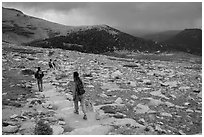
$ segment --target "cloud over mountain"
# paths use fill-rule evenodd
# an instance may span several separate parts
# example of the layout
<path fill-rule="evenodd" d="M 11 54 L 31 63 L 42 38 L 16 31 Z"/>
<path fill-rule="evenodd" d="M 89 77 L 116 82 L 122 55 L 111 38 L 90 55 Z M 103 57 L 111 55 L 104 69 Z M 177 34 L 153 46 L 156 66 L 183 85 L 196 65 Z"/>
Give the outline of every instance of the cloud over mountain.
<path fill-rule="evenodd" d="M 60 2 L 52 3 L 54 2 L 43 2 L 45 3 L 30 2 L 22 3 L 24 2 L 8 3 L 3 2 L 3 6 L 7 7 L 11 7 L 19 9 L 27 14 L 55 22 L 67 25 L 87 25 L 104 24 L 108 24 L 115 27 L 124 29 L 129 28 L 127 29 L 161 30 L 172 30 L 178 29 L 193 28 L 197 27 L 201 28 L 202 20 L 202 2 L 191 2 L 193 3 L 185 2 L 179 3 L 167 2 L 163 3 L 153 2 L 144 3 L 140 2 L 129 3 L 131 2 L 113 2 L 109 3 L 101 2 L 94 2 L 78 3 L 68 2 L 64 3 Z"/>

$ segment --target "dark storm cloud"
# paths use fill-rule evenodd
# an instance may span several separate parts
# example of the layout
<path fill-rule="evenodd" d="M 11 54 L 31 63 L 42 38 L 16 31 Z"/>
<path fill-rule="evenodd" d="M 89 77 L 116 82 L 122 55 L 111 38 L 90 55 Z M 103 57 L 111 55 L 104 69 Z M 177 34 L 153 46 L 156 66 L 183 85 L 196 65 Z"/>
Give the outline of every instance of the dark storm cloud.
<path fill-rule="evenodd" d="M 21 10 L 25 13 L 46 19 L 63 24 L 70 25 L 87 25 L 102 24 L 106 24 L 120 28 L 136 29 L 157 30 L 182 29 L 186 28 L 201 27 L 202 13 L 202 2 L 192 3 L 177 3 L 164 2 L 166 3 L 148 2 L 143 3 L 139 2 L 130 3 L 118 2 L 108 3 L 102 2 L 98 3 L 69 3 L 71 2 L 63 3 L 41 3 L 31 2 L 23 3 L 3 3 L 3 6 L 8 7 L 12 7 L 17 8 Z"/>
<path fill-rule="evenodd" d="M 64 3 L 66 2 L 12 2 L 10 3 L 3 3 L 3 5 L 7 6 L 11 6 L 16 7 L 28 9 L 36 9 L 44 11 L 45 10 L 51 10 L 64 11 L 69 10 L 75 8 L 85 7 L 88 3 L 82 2 L 78 3 L 70 2 Z"/>

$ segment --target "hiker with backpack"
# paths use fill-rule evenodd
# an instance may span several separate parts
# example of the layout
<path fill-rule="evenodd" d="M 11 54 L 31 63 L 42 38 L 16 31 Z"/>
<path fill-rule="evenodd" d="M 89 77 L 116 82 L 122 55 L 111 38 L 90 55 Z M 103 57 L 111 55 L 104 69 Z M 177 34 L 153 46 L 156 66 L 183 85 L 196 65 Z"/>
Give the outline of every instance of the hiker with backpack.
<path fill-rule="evenodd" d="M 79 100 L 82 108 L 82 112 L 83 110 L 84 115 L 83 119 L 86 120 L 87 120 L 87 117 L 85 107 L 85 98 L 84 94 L 85 92 L 82 81 L 81 80 L 79 77 L 79 76 L 78 72 L 74 72 L 73 74 L 74 82 L 75 87 L 73 93 L 73 98 L 75 111 L 74 112 L 75 114 L 79 114 L 78 108 L 79 109 L 78 104 Z"/>
<path fill-rule="evenodd" d="M 43 72 L 42 72 L 40 67 L 38 67 L 38 69 L 36 73 L 35 72 L 35 77 L 37 80 L 37 81 L 39 92 L 42 92 L 43 90 L 43 86 L 42 79 L 44 76 Z"/>
<path fill-rule="evenodd" d="M 52 61 L 52 60 L 51 58 L 48 64 L 50 69 L 54 68 Z"/>

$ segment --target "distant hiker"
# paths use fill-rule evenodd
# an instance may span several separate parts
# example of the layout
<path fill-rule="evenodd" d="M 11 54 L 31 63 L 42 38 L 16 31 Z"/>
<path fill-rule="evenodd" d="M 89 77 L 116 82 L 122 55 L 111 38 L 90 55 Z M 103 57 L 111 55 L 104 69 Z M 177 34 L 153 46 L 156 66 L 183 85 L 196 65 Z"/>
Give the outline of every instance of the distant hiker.
<path fill-rule="evenodd" d="M 74 113 L 79 114 L 78 108 L 79 109 L 78 104 L 79 100 L 82 108 L 82 112 L 83 110 L 84 115 L 83 119 L 86 120 L 87 120 L 87 117 L 85 107 L 85 101 L 84 94 L 85 92 L 82 81 L 81 80 L 79 77 L 79 76 L 78 72 L 74 72 L 73 74 L 75 89 L 74 87 L 73 96 L 74 106 L 75 110 Z"/>
<path fill-rule="evenodd" d="M 55 61 L 56 63 L 56 61 L 55 59 L 52 64 L 53 64 L 53 68 L 57 69 Z"/>
<path fill-rule="evenodd" d="M 38 69 L 36 73 L 35 72 L 35 77 L 37 80 L 37 81 L 39 92 L 42 92 L 43 91 L 42 80 L 42 79 L 44 76 L 43 72 L 42 72 L 40 67 L 38 67 Z"/>
<path fill-rule="evenodd" d="M 54 67 L 53 66 L 52 60 L 51 58 L 48 64 L 50 69 Z"/>

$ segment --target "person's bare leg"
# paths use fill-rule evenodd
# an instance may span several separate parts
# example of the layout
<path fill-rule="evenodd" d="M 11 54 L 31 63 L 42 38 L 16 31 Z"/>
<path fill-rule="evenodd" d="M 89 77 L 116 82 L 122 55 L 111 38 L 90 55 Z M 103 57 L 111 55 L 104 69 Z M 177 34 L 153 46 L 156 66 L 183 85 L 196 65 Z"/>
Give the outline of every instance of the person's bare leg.
<path fill-rule="evenodd" d="M 75 109 L 74 113 L 79 114 L 78 109 L 79 109 L 78 104 L 78 100 L 74 100 L 74 109 Z"/>
<path fill-rule="evenodd" d="M 40 81 L 41 88 L 41 92 L 43 92 L 43 87 L 42 78 Z"/>
<path fill-rule="evenodd" d="M 39 91 L 40 93 L 41 90 L 40 85 L 40 81 L 38 80 L 37 79 L 37 83 Z"/>
<path fill-rule="evenodd" d="M 84 114 L 84 115 L 83 119 L 87 120 L 86 110 L 85 101 L 84 97 L 82 97 L 80 101 L 82 109 L 82 111 Z"/>

